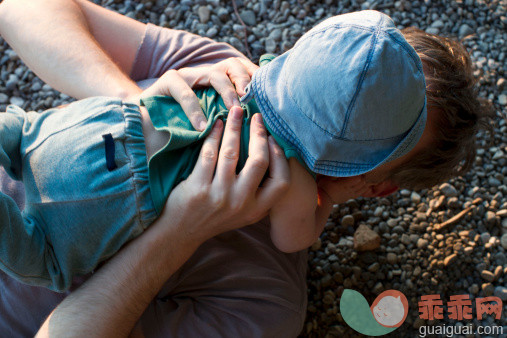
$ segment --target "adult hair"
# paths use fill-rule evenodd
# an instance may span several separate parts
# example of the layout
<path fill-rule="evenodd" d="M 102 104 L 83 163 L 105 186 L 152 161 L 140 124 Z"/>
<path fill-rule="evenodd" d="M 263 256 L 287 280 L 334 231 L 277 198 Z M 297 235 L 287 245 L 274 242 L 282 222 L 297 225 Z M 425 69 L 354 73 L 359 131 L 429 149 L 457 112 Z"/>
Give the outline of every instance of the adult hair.
<path fill-rule="evenodd" d="M 430 127 L 433 132 L 431 146 L 419 152 L 409 161 L 392 172 L 390 179 L 403 188 L 417 189 L 428 188 L 456 176 L 461 175 L 471 168 L 475 159 L 477 146 L 476 137 L 479 130 L 484 129 L 491 132 L 490 120 L 492 115 L 491 105 L 486 101 L 478 97 L 477 80 L 473 74 L 473 69 L 469 54 L 461 43 L 449 38 L 427 33 L 414 27 L 402 29 L 402 34 L 413 47 L 421 59 L 425 71 L 427 104 L 429 113 L 427 123 L 431 123 Z"/>

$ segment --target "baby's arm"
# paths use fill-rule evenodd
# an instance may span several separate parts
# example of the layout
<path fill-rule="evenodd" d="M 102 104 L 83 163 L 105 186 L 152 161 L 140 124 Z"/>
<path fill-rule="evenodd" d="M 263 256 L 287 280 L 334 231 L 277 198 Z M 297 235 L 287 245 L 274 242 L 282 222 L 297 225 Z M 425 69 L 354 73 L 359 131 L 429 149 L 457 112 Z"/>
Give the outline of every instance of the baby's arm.
<path fill-rule="evenodd" d="M 276 205 L 270 210 L 271 228 L 271 238 L 275 246 L 280 250 L 284 252 L 294 252 L 305 249 L 313 244 L 320 235 L 329 215 L 332 210 L 333 204 L 326 194 L 319 194 L 316 182 L 303 166 L 299 164 L 295 158 L 290 158 L 289 164 L 291 179 L 291 183 L 288 191 Z"/>

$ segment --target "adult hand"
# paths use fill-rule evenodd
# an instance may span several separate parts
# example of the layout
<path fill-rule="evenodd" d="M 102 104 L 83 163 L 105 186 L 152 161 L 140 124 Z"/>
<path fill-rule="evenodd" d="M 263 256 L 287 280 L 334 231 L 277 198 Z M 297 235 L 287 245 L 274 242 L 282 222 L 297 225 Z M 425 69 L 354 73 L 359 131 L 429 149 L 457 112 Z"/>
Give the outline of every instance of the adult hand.
<path fill-rule="evenodd" d="M 250 81 L 252 75 L 258 67 L 248 60 L 243 58 L 230 58 L 210 66 L 184 68 L 177 70 L 169 70 L 151 86 L 142 93 L 140 97 L 147 97 L 157 95 L 165 95 L 173 97 L 182 107 L 192 124 L 196 130 L 204 130 L 206 126 L 206 119 L 203 113 L 198 100 L 191 88 L 213 86 L 222 97 L 227 108 L 230 109 L 234 106 L 240 105 L 238 97 L 245 95 L 245 88 Z"/>
<path fill-rule="evenodd" d="M 185 219 L 185 224 L 192 225 L 185 228 L 190 238 L 197 238 L 203 241 L 220 233 L 254 223 L 266 216 L 268 211 L 273 205 L 288 188 L 289 182 L 289 171 L 288 164 L 282 151 L 272 137 L 268 137 L 260 114 L 254 115 L 251 122 L 249 150 L 249 157 L 240 173 L 236 176 L 236 165 L 239 157 L 240 135 L 242 119 L 242 110 L 238 107 L 233 107 L 230 112 L 223 136 L 222 144 L 220 146 L 223 124 L 221 120 L 217 121 L 211 133 L 204 143 L 197 163 L 191 175 L 174 189 L 169 197 L 162 215 L 174 221 L 175 217 Z M 269 165 L 269 175 L 260 188 L 259 186 L 267 170 Z"/>

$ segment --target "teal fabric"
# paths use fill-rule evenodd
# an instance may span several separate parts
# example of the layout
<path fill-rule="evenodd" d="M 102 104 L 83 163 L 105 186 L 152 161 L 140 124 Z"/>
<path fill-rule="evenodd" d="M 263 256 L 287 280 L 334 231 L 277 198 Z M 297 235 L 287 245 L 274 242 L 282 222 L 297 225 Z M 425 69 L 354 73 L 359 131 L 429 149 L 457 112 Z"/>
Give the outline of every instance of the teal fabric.
<path fill-rule="evenodd" d="M 162 96 L 155 96 L 147 98 L 141 100 L 141 104 L 147 108 L 151 120 L 156 130 L 170 133 L 169 142 L 149 159 L 149 177 L 151 193 L 157 212 L 161 212 L 167 198 L 174 187 L 190 175 L 197 161 L 202 144 L 205 138 L 210 132 L 215 122 L 219 119 L 226 121 L 228 110 L 219 94 L 211 87 L 195 91 L 203 111 L 208 120 L 205 130 L 201 132 L 195 130 L 181 107 L 172 97 Z M 242 106 L 244 113 L 241 135 L 240 156 L 237 168 L 237 173 L 242 169 L 248 157 L 248 149 L 251 119 L 254 114 L 261 112 L 253 99 L 246 104 Z M 272 134 L 275 139 L 284 151 L 286 158 L 295 157 L 306 169 L 306 165 L 295 149 L 268 129 L 268 133 Z M 271 55 L 264 55 L 260 60 L 261 66 L 271 61 L 275 56 Z"/>
<path fill-rule="evenodd" d="M 180 105 L 172 97 L 162 96 L 155 96 L 144 99 L 140 102 L 147 108 L 153 124 L 156 130 L 170 132 L 169 142 L 149 159 L 149 177 L 151 193 L 157 212 L 161 212 L 167 198 L 174 187 L 190 175 L 197 161 L 199 153 L 205 138 L 211 131 L 213 125 L 219 118 L 226 122 L 228 111 L 222 99 L 212 87 L 195 91 L 205 115 L 208 119 L 208 123 L 204 131 L 200 132 L 194 129 Z M 251 117 L 259 111 L 254 99 L 247 104 L 242 106 L 244 110 L 244 119 L 241 132 L 240 153 L 237 168 L 238 173 L 245 164 L 248 157 L 248 151 Z M 287 158 L 295 157 L 301 164 L 305 165 L 298 153 L 280 138 L 273 134 L 275 139 L 283 149 Z"/>

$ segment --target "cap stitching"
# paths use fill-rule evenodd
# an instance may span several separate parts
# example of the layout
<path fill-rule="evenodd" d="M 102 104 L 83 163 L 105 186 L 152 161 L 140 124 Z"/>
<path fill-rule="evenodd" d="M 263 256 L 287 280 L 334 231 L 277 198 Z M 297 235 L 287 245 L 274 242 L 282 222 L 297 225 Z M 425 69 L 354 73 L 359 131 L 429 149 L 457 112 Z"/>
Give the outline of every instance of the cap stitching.
<path fill-rule="evenodd" d="M 352 110 L 355 104 L 357 97 L 358 96 L 364 80 L 369 69 L 370 64 L 373 57 L 374 51 L 377 44 L 378 37 L 380 30 L 381 25 L 383 21 L 383 16 L 380 16 L 380 20 L 378 24 L 371 43 L 370 49 L 368 53 L 367 59 L 359 80 L 356 90 L 347 110 L 345 116 L 343 127 L 340 134 L 340 137 L 343 137 L 347 128 L 351 110 Z"/>

